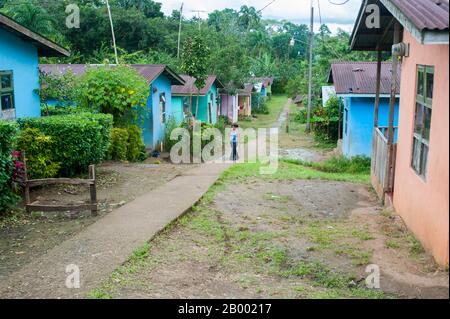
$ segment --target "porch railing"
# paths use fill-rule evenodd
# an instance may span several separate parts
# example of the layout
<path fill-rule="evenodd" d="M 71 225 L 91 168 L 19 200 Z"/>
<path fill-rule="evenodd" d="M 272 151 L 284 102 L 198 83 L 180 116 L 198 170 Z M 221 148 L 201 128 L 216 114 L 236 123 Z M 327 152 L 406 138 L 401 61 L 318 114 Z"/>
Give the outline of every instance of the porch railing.
<path fill-rule="evenodd" d="M 397 144 L 395 143 L 389 147 L 388 142 L 388 127 L 379 127 L 374 130 L 373 142 L 372 159 L 371 171 L 372 169 L 372 183 L 379 197 L 384 201 L 386 193 L 390 193 L 393 192 L 394 186 L 395 168 Z M 392 154 L 392 162 L 389 161 L 389 154 Z M 397 128 L 394 128 L 394 135 L 396 135 Z"/>

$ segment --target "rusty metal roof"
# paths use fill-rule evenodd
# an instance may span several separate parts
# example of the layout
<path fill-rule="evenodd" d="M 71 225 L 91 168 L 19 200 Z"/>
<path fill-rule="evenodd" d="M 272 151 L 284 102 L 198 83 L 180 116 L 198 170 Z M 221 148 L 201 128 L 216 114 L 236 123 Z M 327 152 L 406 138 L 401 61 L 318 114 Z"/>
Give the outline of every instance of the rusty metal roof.
<path fill-rule="evenodd" d="M 36 46 L 38 50 L 39 56 L 52 57 L 66 57 L 70 56 L 70 52 L 66 49 L 62 47 L 54 42 L 39 34 L 34 32 L 10 18 L 5 15 L 0 13 L 0 28 L 8 31 L 14 34 L 23 40 L 28 42 L 32 42 Z"/>
<path fill-rule="evenodd" d="M 261 83 L 266 87 L 273 85 L 274 78 L 272 77 L 255 77 L 251 79 L 253 83 Z"/>
<path fill-rule="evenodd" d="M 366 50 L 373 51 L 377 50 L 386 51 L 391 51 L 394 39 L 394 25 L 397 20 L 401 24 L 401 28 L 407 30 L 420 44 L 448 44 L 449 20 L 449 0 L 363 0 L 359 12 L 350 40 L 350 45 L 352 50 L 358 50 L 362 51 Z M 380 27 L 378 28 L 370 26 L 366 23 L 372 14 L 369 6 L 377 5 L 379 9 Z"/>
<path fill-rule="evenodd" d="M 180 75 L 184 81 L 184 85 L 172 85 L 172 95 L 183 95 L 181 96 L 189 95 L 206 95 L 209 91 L 215 82 L 218 88 L 223 88 L 223 86 L 219 80 L 218 80 L 217 76 L 213 75 L 208 76 L 204 87 L 199 91 L 195 85 L 196 78 L 186 75 Z"/>
<path fill-rule="evenodd" d="M 153 82 L 160 74 L 165 73 L 171 80 L 171 84 L 184 84 L 183 79 L 166 65 L 134 64 L 136 65 L 128 65 L 141 74 L 145 78 L 149 84 Z M 79 76 L 83 76 L 86 72 L 89 67 L 95 68 L 105 65 L 101 65 L 77 64 L 40 64 L 39 67 L 40 71 L 44 73 L 56 75 L 61 75 L 69 71 L 73 72 L 73 74 Z M 110 65 L 111 67 L 115 67 L 115 65 Z"/>
<path fill-rule="evenodd" d="M 376 80 L 377 62 L 336 62 L 332 64 L 328 82 L 334 84 L 336 90 L 336 94 L 376 94 Z M 381 94 L 390 94 L 392 70 L 392 64 L 387 62 L 383 62 L 381 72 Z M 397 95 L 400 91 L 400 79 L 401 67 L 399 66 L 397 81 Z"/>
<path fill-rule="evenodd" d="M 294 103 L 296 104 L 303 103 L 304 97 L 303 95 L 297 95 L 293 102 Z"/>
<path fill-rule="evenodd" d="M 437 30 L 441 31 L 449 29 L 449 0 L 389 0 L 404 14 L 408 17 L 411 21 L 420 31 L 427 30 Z"/>

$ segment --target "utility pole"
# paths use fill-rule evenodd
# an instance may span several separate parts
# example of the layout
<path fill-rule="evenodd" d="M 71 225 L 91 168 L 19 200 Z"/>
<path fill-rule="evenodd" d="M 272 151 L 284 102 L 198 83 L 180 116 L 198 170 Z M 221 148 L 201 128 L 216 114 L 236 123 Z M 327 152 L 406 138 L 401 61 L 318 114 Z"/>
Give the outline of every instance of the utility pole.
<path fill-rule="evenodd" d="M 312 99 L 312 72 L 313 56 L 313 52 L 314 30 L 314 11 L 313 0 L 311 0 L 311 19 L 310 32 L 309 51 L 310 49 L 309 56 L 309 79 L 308 98 L 307 117 L 306 132 L 310 133 L 311 129 L 311 121 Z"/>
<path fill-rule="evenodd" d="M 116 63 L 117 66 L 119 63 L 117 49 L 115 35 L 113 23 L 111 12 L 109 2 L 110 1 L 106 0 L 107 9 L 108 11 L 111 28 L 113 44 L 115 57 Z"/>
<path fill-rule="evenodd" d="M 181 35 L 182 21 L 183 9 L 184 3 L 182 3 L 180 10 L 180 17 L 179 26 L 178 43 L 178 48 L 177 55 L 178 61 L 180 58 L 180 51 L 181 39 Z"/>
<path fill-rule="evenodd" d="M 199 10 L 191 10 L 191 12 L 194 12 L 198 14 L 199 32 L 200 30 L 201 32 L 201 18 L 200 13 L 206 13 L 209 11 Z"/>

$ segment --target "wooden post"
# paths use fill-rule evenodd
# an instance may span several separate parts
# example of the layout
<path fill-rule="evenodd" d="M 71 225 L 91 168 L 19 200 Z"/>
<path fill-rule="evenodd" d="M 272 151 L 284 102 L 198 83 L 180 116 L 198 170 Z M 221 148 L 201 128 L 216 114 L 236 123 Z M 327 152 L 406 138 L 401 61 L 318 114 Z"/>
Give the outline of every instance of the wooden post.
<path fill-rule="evenodd" d="M 399 59 L 397 55 L 393 54 L 392 59 L 392 72 L 391 83 L 390 102 L 389 115 L 388 138 L 388 160 L 386 168 L 386 176 L 385 183 L 384 187 L 386 192 L 389 191 L 392 172 L 394 153 L 393 155 L 394 148 L 392 147 L 394 143 L 394 121 L 395 109 L 397 86 L 397 79 Z M 394 45 L 400 43 L 401 29 L 400 25 L 397 20 L 394 25 Z"/>
<path fill-rule="evenodd" d="M 290 111 L 287 112 L 286 127 L 286 133 L 289 133 L 290 131 Z"/>
<path fill-rule="evenodd" d="M 24 192 L 26 208 L 26 211 L 29 212 L 27 205 L 28 205 L 31 203 L 30 196 L 30 189 L 28 181 L 28 176 L 26 160 L 26 155 L 24 151 L 21 152 L 23 161 L 24 169 L 24 175 L 25 180 L 24 181 Z"/>
<path fill-rule="evenodd" d="M 89 177 L 92 181 L 93 179 L 93 184 L 90 185 L 90 204 L 93 205 L 95 205 L 95 208 L 93 207 L 91 211 L 91 212 L 93 216 L 97 216 L 98 214 L 97 201 L 96 184 L 95 165 L 90 165 L 89 168 Z"/>
<path fill-rule="evenodd" d="M 379 112 L 380 100 L 381 82 L 381 78 L 382 58 L 382 51 L 378 50 L 377 64 L 376 85 L 376 97 L 375 101 L 374 120 L 374 128 L 378 128 Z"/>

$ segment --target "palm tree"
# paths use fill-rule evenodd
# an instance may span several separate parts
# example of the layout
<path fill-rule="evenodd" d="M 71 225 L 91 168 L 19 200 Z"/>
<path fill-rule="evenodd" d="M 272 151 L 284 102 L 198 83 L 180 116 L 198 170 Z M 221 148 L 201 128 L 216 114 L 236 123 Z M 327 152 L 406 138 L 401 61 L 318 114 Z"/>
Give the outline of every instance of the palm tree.
<path fill-rule="evenodd" d="M 53 26 L 54 21 L 46 10 L 36 5 L 32 2 L 18 4 L 11 1 L 12 2 L 7 2 L 2 10 L 9 16 L 19 23 L 32 30 L 38 33 L 49 36 L 53 34 L 55 30 Z"/>

